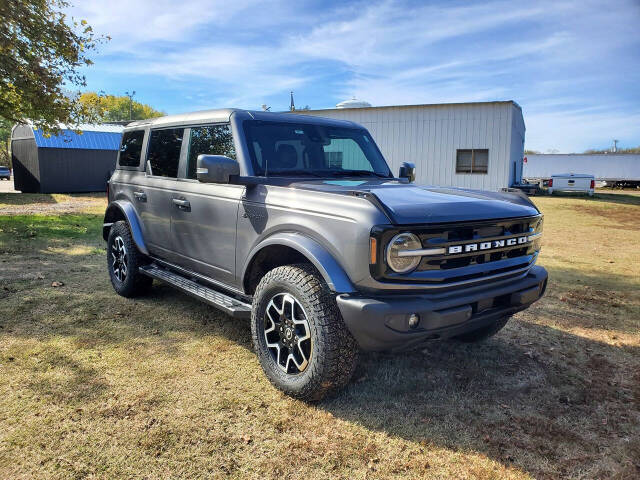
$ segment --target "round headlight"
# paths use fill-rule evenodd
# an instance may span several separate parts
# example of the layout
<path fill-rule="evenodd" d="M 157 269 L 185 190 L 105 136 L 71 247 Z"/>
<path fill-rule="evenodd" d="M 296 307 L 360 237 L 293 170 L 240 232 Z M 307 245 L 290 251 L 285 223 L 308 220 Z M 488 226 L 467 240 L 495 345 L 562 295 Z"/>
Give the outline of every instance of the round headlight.
<path fill-rule="evenodd" d="M 415 235 L 411 233 L 401 233 L 392 238 L 388 245 L 386 253 L 386 258 L 388 266 L 397 273 L 406 273 L 416 268 L 420 262 L 422 256 L 403 256 L 402 252 L 421 249 L 422 245 L 420 239 Z"/>

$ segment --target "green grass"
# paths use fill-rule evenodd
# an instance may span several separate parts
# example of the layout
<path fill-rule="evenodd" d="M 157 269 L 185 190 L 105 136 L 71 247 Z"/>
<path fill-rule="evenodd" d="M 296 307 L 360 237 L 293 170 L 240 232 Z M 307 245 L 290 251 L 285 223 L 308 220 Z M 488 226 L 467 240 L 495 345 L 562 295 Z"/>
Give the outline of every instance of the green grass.
<path fill-rule="evenodd" d="M 534 199 L 545 214 L 545 238 L 540 263 L 548 267 L 551 277 L 547 295 L 531 309 L 517 315 L 499 335 L 484 344 L 431 343 L 419 350 L 401 354 L 364 354 L 353 382 L 335 397 L 314 406 L 290 399 L 269 386 L 251 349 L 249 327 L 165 286 L 155 285 L 149 296 L 131 301 L 114 295 L 106 273 L 100 215 L 76 209 L 72 214 L 0 216 L 0 478 L 392 478 L 634 478 L 640 471 L 640 279 L 638 197 L 617 201 L 573 197 L 541 197 Z M 36 196 L 23 207 L 29 212 L 39 200 Z M 53 280 L 65 283 L 62 287 L 51 287 Z"/>

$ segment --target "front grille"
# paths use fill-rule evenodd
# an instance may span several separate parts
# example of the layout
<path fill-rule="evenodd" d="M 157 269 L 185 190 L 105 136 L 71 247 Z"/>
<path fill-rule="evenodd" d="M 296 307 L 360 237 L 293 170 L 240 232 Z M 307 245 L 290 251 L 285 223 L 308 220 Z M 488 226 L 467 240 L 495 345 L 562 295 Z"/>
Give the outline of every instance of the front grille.
<path fill-rule="evenodd" d="M 394 228 L 377 232 L 381 250 L 379 258 L 384 258 L 384 249 L 392 237 L 398 233 L 408 231 L 418 235 L 424 249 L 444 248 L 445 254 L 423 256 L 416 270 L 407 274 L 398 274 L 383 264 L 372 266 L 372 273 L 377 280 L 390 282 L 425 283 L 443 285 L 486 277 L 507 276 L 512 272 L 516 274 L 533 263 L 540 247 L 539 239 L 523 245 L 515 245 L 491 248 L 486 251 L 471 251 L 466 253 L 448 254 L 449 246 L 475 244 L 520 237 L 542 232 L 542 215 L 538 216 L 501 220 L 435 225 L 431 226 L 416 226 L 402 229 Z"/>
<path fill-rule="evenodd" d="M 521 219 L 488 224 L 483 224 L 452 226 L 444 226 L 439 229 L 432 229 L 422 232 L 416 232 L 421 240 L 424 248 L 447 247 L 454 244 L 458 245 L 509 238 L 534 231 L 537 225 L 538 219 Z M 486 252 L 472 252 L 464 254 L 432 256 L 425 256 L 415 271 L 446 270 L 460 268 L 472 265 L 484 264 L 510 258 L 523 257 L 533 252 L 533 244 L 522 246 L 513 246 L 490 250 Z"/>

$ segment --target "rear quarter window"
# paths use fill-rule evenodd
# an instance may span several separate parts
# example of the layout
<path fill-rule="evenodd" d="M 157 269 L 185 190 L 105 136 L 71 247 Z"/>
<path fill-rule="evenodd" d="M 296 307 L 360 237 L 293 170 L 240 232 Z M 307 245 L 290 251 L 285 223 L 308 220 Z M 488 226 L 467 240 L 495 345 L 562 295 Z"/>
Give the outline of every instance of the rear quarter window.
<path fill-rule="evenodd" d="M 123 134 L 120 150 L 119 159 L 119 165 L 129 167 L 138 167 L 140 164 L 141 153 L 144 136 L 144 131 L 141 130 L 137 131 L 130 131 Z"/>

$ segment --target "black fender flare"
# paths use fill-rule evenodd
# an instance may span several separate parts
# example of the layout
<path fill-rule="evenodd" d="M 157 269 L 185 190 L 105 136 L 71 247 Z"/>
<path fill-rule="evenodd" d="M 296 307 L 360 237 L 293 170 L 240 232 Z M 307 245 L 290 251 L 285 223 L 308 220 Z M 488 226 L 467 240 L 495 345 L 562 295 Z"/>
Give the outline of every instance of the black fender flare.
<path fill-rule="evenodd" d="M 149 255 L 144 239 L 141 227 L 141 223 L 135 210 L 131 203 L 125 200 L 116 200 L 109 204 L 105 213 L 103 228 L 103 239 L 106 241 L 108 237 L 109 231 L 114 222 L 123 217 L 128 224 L 135 244 L 139 251 L 145 255 Z"/>
<path fill-rule="evenodd" d="M 280 232 L 272 235 L 263 240 L 252 249 L 243 265 L 241 278 L 244 282 L 249 268 L 254 258 L 263 248 L 274 245 L 280 245 L 289 247 L 297 251 L 310 261 L 320 273 L 331 290 L 338 293 L 348 293 L 357 291 L 345 271 L 331 254 L 321 245 L 313 239 L 301 234 L 293 232 Z"/>

